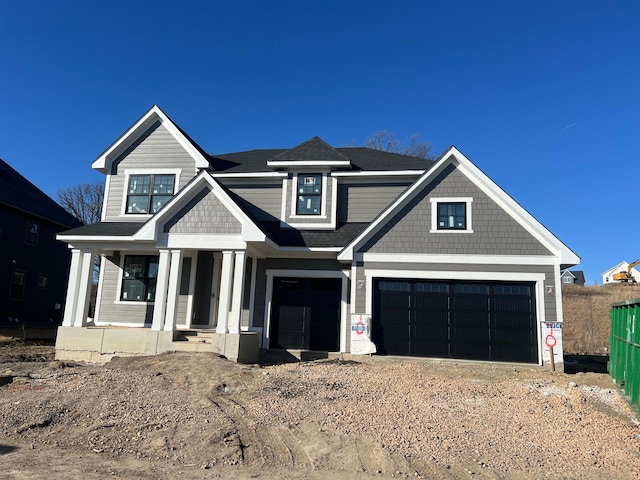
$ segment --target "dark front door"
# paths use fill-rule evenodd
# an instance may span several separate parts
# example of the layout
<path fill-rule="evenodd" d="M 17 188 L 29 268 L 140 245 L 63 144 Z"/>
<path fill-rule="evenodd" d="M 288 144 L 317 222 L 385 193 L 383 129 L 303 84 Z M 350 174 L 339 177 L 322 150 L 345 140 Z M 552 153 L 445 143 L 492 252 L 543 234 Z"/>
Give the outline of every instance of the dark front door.
<path fill-rule="evenodd" d="M 273 279 L 272 312 L 270 335 L 270 348 L 301 349 L 327 351 L 339 351 L 340 304 L 341 300 L 341 278 L 301 278 L 277 277 Z"/>
<path fill-rule="evenodd" d="M 455 358 L 466 359 L 537 363 L 538 356 L 534 290 L 532 283 L 480 282 L 377 279 L 374 284 L 374 314 L 372 328 L 372 339 L 380 354 Z"/>

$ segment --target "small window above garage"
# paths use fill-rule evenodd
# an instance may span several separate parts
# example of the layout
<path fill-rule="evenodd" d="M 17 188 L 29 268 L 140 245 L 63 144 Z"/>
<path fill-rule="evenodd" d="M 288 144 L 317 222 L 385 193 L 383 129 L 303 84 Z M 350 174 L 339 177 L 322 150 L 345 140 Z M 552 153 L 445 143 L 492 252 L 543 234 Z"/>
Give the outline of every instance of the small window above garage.
<path fill-rule="evenodd" d="M 473 199 L 469 197 L 444 197 L 442 198 L 431 198 L 431 233 L 472 233 L 472 205 Z"/>

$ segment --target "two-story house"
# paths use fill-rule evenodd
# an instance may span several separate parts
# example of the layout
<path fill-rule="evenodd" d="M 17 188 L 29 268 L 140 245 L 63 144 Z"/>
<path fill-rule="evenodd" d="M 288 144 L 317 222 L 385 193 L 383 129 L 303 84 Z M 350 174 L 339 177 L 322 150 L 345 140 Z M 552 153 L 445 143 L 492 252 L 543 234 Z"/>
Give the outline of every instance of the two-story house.
<path fill-rule="evenodd" d="M 260 349 L 351 353 L 354 341 L 369 332 L 377 354 L 539 363 L 549 356 L 545 343 L 547 325 L 561 326 L 560 271 L 579 262 L 579 258 L 453 146 L 434 162 L 360 147 L 335 148 L 316 137 L 289 149 L 254 150 L 222 155 L 208 155 L 155 105 L 92 163 L 93 167 L 107 176 L 102 222 L 61 233 L 59 238 L 71 245 L 73 253 L 64 322 L 58 333 L 57 358 L 104 360 L 116 354 L 154 354 L 162 351 L 188 349 L 189 343 L 179 341 L 188 330 L 209 330 L 208 340 L 197 349 L 217 352 L 237 361 L 256 361 Z M 103 256 L 94 323 L 87 326 L 87 310 L 92 255 Z M 560 344 L 555 348 L 556 363 L 563 362 Z"/>
<path fill-rule="evenodd" d="M 79 221 L 8 164 L 0 159 L 0 247 L 0 261 L 2 265 L 0 277 L 0 325 L 7 327 L 58 327 L 62 320 L 62 308 L 64 303 L 70 257 L 69 246 L 55 239 L 58 233 L 82 225 Z"/>

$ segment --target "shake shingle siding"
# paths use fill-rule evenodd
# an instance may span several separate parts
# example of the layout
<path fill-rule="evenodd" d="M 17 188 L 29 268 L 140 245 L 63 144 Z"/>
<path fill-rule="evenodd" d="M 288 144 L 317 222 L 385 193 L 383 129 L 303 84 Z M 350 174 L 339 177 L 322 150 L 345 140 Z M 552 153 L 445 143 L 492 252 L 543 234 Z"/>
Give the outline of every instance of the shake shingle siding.
<path fill-rule="evenodd" d="M 165 232 L 177 234 L 241 234 L 241 224 L 235 217 L 212 192 L 210 188 L 206 188 L 197 194 L 191 202 L 190 202 L 165 224 L 164 229 Z"/>
<path fill-rule="evenodd" d="M 123 215 L 124 211 L 123 202 L 126 202 L 125 186 L 126 178 L 125 170 L 132 169 L 153 173 L 153 169 L 168 169 L 180 171 L 176 192 L 183 187 L 196 175 L 195 162 L 167 130 L 163 125 L 156 124 L 140 139 L 126 151 L 113 164 L 111 173 L 109 177 L 109 187 L 106 192 L 106 221 L 139 221 L 141 216 L 131 215 Z"/>
<path fill-rule="evenodd" d="M 431 185 L 392 220 L 389 227 L 384 229 L 363 249 L 373 253 L 418 253 L 500 255 L 553 255 L 550 251 L 546 248 L 498 205 L 456 168 L 451 166 L 433 181 Z M 473 233 L 454 231 L 432 233 L 432 199 L 452 197 L 472 198 L 471 213 Z"/>

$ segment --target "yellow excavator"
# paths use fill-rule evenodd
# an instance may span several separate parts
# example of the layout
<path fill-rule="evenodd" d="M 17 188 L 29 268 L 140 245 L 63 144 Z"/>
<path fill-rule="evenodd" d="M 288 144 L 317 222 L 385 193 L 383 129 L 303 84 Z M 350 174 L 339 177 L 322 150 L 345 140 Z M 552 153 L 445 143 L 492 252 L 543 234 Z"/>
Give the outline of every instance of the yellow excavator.
<path fill-rule="evenodd" d="M 623 271 L 613 274 L 613 280 L 624 283 L 635 283 L 637 282 L 631 273 L 631 271 L 635 266 L 640 265 L 640 258 L 627 267 L 627 271 Z"/>

